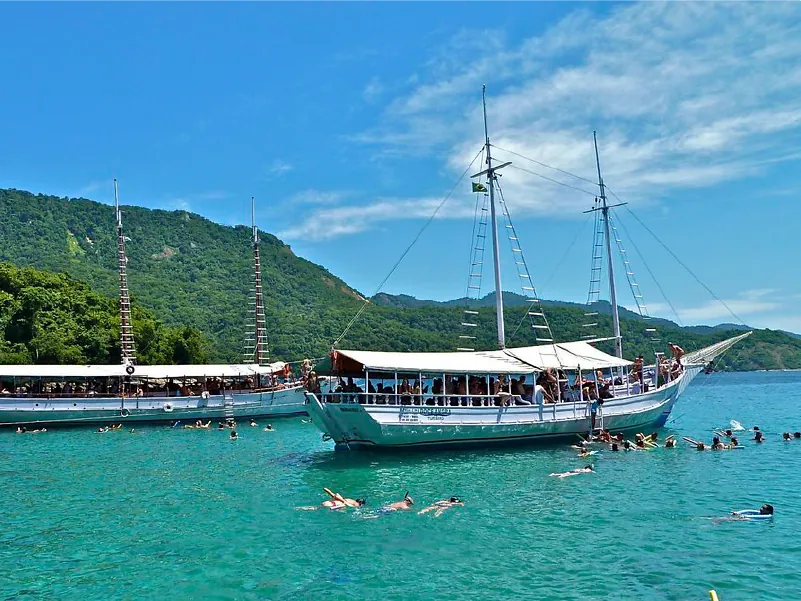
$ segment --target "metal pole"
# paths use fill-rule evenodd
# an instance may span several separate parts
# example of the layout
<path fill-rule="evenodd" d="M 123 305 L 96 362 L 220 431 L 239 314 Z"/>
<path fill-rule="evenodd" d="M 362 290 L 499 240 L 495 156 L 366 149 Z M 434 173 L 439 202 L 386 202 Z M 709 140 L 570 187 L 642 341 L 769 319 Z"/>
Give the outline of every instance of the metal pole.
<path fill-rule="evenodd" d="M 501 349 L 505 348 L 505 334 L 503 302 L 498 240 L 496 211 L 494 193 L 494 171 L 492 167 L 491 160 L 490 140 L 488 133 L 486 105 L 486 84 L 482 89 L 482 96 L 485 134 L 487 172 L 489 185 L 491 222 L 495 281 L 497 327 L 498 347 Z"/>
<path fill-rule="evenodd" d="M 610 300 L 612 313 L 615 342 L 615 354 L 618 358 L 622 358 L 622 343 L 616 293 L 614 270 L 614 263 L 611 248 L 609 213 L 603 180 L 601 174 L 596 134 L 595 130 L 593 133 L 599 184 L 604 224 L 608 264 L 610 295 Z"/>

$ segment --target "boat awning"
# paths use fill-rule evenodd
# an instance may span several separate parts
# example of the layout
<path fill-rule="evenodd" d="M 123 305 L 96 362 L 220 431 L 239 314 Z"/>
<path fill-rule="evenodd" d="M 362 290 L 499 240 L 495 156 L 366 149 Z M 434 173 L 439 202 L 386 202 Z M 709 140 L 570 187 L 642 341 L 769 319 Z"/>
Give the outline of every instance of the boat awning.
<path fill-rule="evenodd" d="M 154 379 L 224 377 L 242 377 L 273 374 L 282 372 L 286 364 L 282 361 L 265 366 L 253 364 L 174 365 L 159 365 L 135 366 L 133 377 Z M 0 365 L 0 377 L 25 377 L 54 379 L 67 378 L 88 378 L 123 377 L 127 375 L 125 365 Z"/>
<path fill-rule="evenodd" d="M 25 364 L 23 365 L 0 365 L 0 377 L 24 377 L 57 379 L 62 378 L 87 378 L 120 377 L 126 375 L 125 366 L 120 364 L 112 365 L 37 365 Z"/>
<path fill-rule="evenodd" d="M 339 350 L 334 361 L 334 371 L 356 373 L 366 370 L 382 372 L 421 372 L 427 374 L 485 373 L 490 374 L 525 374 L 550 368 L 560 368 L 568 370 L 588 369 L 602 369 L 631 365 L 631 362 L 605 353 L 585 342 L 569 342 L 550 345 L 511 348 L 495 351 L 423 353 L 382 352 L 368 351 Z"/>
<path fill-rule="evenodd" d="M 139 378 L 162 379 L 201 378 L 224 377 L 251 377 L 257 375 L 268 375 L 281 372 L 286 364 L 282 361 L 263 366 L 252 364 L 208 364 L 186 365 L 158 365 L 136 366 L 134 376 Z"/>
<path fill-rule="evenodd" d="M 554 345 L 541 345 L 506 349 L 507 353 L 526 363 L 542 368 L 559 368 L 571 370 L 584 369 L 604 369 L 616 367 L 630 366 L 632 362 L 605 353 L 586 342 L 577 341 L 575 342 L 558 343 Z"/>

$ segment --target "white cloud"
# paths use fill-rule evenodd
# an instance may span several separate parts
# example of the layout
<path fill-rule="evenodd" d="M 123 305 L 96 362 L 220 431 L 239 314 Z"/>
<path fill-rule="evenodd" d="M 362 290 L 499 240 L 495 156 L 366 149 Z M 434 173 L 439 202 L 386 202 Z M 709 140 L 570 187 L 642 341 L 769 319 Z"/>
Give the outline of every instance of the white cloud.
<path fill-rule="evenodd" d="M 266 173 L 268 177 L 279 177 L 292 170 L 293 170 L 294 166 L 286 161 L 276 158 L 268 165 L 266 169 Z"/>
<path fill-rule="evenodd" d="M 675 307 L 679 317 L 683 325 L 694 324 L 709 324 L 713 325 L 722 322 L 739 322 L 733 313 L 750 325 L 758 327 L 769 327 L 790 329 L 789 325 L 782 326 L 777 325 L 783 320 L 789 323 L 794 322 L 795 318 L 788 319 L 787 315 L 782 315 L 782 311 L 794 306 L 792 299 L 777 289 L 754 289 L 743 291 L 736 298 L 725 299 L 721 302 L 717 300 L 711 300 L 699 305 L 688 307 Z M 675 315 L 666 303 L 650 303 L 648 306 L 649 314 L 675 320 Z"/>
<path fill-rule="evenodd" d="M 374 76 L 366 85 L 362 93 L 364 100 L 369 103 L 376 101 L 384 92 L 384 87 L 378 77 Z"/>
<path fill-rule="evenodd" d="M 481 139 L 480 85 L 489 82 L 489 123 L 494 144 L 592 179 L 595 171 L 591 132 L 597 128 L 605 181 L 632 202 L 655 200 L 675 189 L 708 186 L 755 174 L 772 162 L 800 158 L 785 133 L 801 130 L 801 24 L 796 3 L 642 3 L 621 5 L 602 18 L 583 9 L 574 12 L 541 35 L 510 46 L 501 32 L 490 32 L 488 45 L 475 61 L 477 35 L 462 31 L 423 68 L 416 68 L 410 91 L 388 103 L 382 121 L 354 138 L 386 154 L 447 151 L 446 166 L 458 174 Z M 503 181 L 514 213 L 571 213 L 587 204 L 585 196 L 514 168 L 519 166 L 593 191 L 593 187 L 500 151 L 497 158 L 514 160 Z"/>
<path fill-rule="evenodd" d="M 754 175 L 776 162 L 801 160 L 796 141 L 788 138 L 801 131 L 801 23 L 795 3 L 641 3 L 617 5 L 601 16 L 587 9 L 577 9 L 540 35 L 510 44 L 503 31 L 463 31 L 431 52 L 431 58 L 398 81 L 374 81 L 386 105 L 376 126 L 351 136 L 349 141 L 369 146 L 374 157 L 403 159 L 427 154 L 441 160 L 441 174 L 453 181 L 469 162 L 482 142 L 481 83 L 488 83 L 489 125 L 496 159 L 513 161 L 500 180 L 513 217 L 529 215 L 576 216 L 590 205 L 597 188 L 592 131 L 598 129 L 603 177 L 612 190 L 633 204 L 658 201 L 679 189 L 706 187 Z M 394 218 L 424 218 L 428 199 L 382 198 L 357 204 L 359 194 L 350 194 L 348 207 L 314 209 L 285 235 L 326 239 L 361 232 Z M 583 176 L 591 181 L 580 181 L 513 155 L 508 150 Z M 443 216 L 472 218 L 471 201 L 458 201 Z M 534 174 L 560 180 L 584 191 L 561 187 Z M 408 90 L 395 98 L 386 98 L 388 90 Z M 712 307 L 698 308 L 696 315 L 713 315 Z M 378 92 L 371 81 L 364 92 Z"/>
<path fill-rule="evenodd" d="M 340 203 L 346 197 L 347 193 L 343 191 L 324 191 L 313 189 L 307 189 L 294 194 L 287 201 L 293 205 L 334 205 Z"/>
<path fill-rule="evenodd" d="M 320 209 L 277 234 L 281 239 L 303 239 L 307 241 L 327 240 L 346 235 L 356 234 L 371 229 L 381 222 L 408 219 L 428 219 L 442 202 L 442 198 L 379 198 L 362 205 L 354 205 Z M 448 211 L 448 216 L 452 216 L 465 217 L 467 208 L 455 209 L 451 207 Z"/>

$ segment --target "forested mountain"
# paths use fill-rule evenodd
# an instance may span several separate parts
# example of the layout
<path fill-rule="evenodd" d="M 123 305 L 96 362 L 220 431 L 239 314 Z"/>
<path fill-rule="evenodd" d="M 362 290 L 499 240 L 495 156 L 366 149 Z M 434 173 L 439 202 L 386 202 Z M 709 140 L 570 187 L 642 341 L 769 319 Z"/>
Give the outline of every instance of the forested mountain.
<path fill-rule="evenodd" d="M 192 342 L 192 360 L 238 361 L 241 354 L 252 274 L 249 227 L 226 227 L 185 211 L 163 211 L 123 206 L 123 218 L 127 237 L 129 285 L 137 312 L 135 325 L 138 338 L 148 335 L 142 324 L 158 319 L 179 329 L 163 328 L 161 336 L 174 342 L 176 332 L 183 332 Z M 17 277 L 35 282 L 29 286 L 18 283 L 3 303 L 19 302 L 24 289 L 39 286 L 37 278 L 48 277 L 69 283 L 59 288 L 61 311 L 81 314 L 83 301 L 70 305 L 68 288 L 97 304 L 104 300 L 105 320 L 85 320 L 74 330 L 62 329 L 66 342 L 81 331 L 99 328 L 102 344 L 78 337 L 77 347 L 84 348 L 81 362 L 119 356 L 111 311 L 116 308 L 117 272 L 113 207 L 83 199 L 68 199 L 0 189 L 0 258 L 15 265 L 61 272 L 87 283 L 100 297 L 83 285 L 58 275 L 19 271 Z M 289 247 L 270 234 L 263 234 L 260 248 L 271 352 L 274 358 L 292 360 L 326 355 L 333 342 L 364 302 L 358 293 L 322 267 L 295 256 Z M 458 344 L 464 299 L 438 304 L 405 296 L 378 295 L 343 340 L 340 347 L 408 351 L 454 350 Z M 781 332 L 759 331 L 725 355 L 719 366 L 730 369 L 801 368 L 801 340 Z M 654 346 L 639 316 L 624 311 L 622 326 L 627 357 L 664 349 L 668 339 L 692 350 L 734 334 L 725 328 L 682 329 L 666 319 L 649 322 L 657 325 L 662 342 Z M 586 333 L 583 305 L 550 301 L 545 307 L 557 340 L 579 339 Z M 508 304 L 506 326 L 510 345 L 534 344 L 534 337 L 525 317 L 525 306 L 511 293 L 504 293 Z M 494 297 L 490 295 L 478 303 L 475 348 L 495 348 Z M 10 338 L 9 321 L 1 322 L 6 333 L 0 361 L 37 360 L 34 351 L 42 345 Z M 142 356 L 142 362 L 169 362 L 163 353 L 176 345 L 157 343 L 160 355 Z M 600 311 L 598 333 L 611 333 L 611 318 Z M 53 353 L 51 360 L 71 361 L 73 351 Z M 173 352 L 169 359 L 184 361 Z M 54 324 L 67 319 L 63 313 Z M 44 362 L 40 348 L 38 362 Z"/>

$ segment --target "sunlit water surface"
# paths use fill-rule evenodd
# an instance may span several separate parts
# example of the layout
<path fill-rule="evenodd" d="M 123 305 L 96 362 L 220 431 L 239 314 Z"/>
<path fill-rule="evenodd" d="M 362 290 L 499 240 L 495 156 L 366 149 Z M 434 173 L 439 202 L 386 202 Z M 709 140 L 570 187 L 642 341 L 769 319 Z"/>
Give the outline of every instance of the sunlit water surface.
<path fill-rule="evenodd" d="M 801 441 L 781 442 L 781 431 L 801 429 L 801 373 L 753 373 L 700 376 L 679 402 L 668 428 L 678 434 L 710 440 L 712 427 L 736 419 L 748 426 L 758 424 L 769 436 L 761 447 L 747 439 L 743 451 L 698 452 L 683 444 L 679 449 L 624 453 L 603 452 L 593 459 L 598 473 L 560 480 L 547 475 L 586 464 L 568 448 L 548 448 L 379 455 L 334 453 L 315 428 L 296 419 L 274 421 L 275 433 L 243 426 L 240 441 L 228 441 L 228 432 L 179 430 L 156 426 L 96 435 L 91 429 L 54 431 L 36 435 L 0 432 L 0 599 L 106 600 L 111 599 L 282 599 L 315 600 L 594 599 L 703 600 L 714 587 L 724 601 L 796 598 L 801 586 L 801 499 Z M 460 495 L 467 504 L 436 517 L 410 512 L 374 515 L 381 504 L 400 499 L 408 489 L 419 507 L 450 495 Z M 296 507 L 321 503 L 323 486 L 369 501 L 364 511 L 298 511 Z M 778 513 L 770 523 L 716 523 L 710 519 L 736 509 L 755 507 L 770 501 Z"/>

